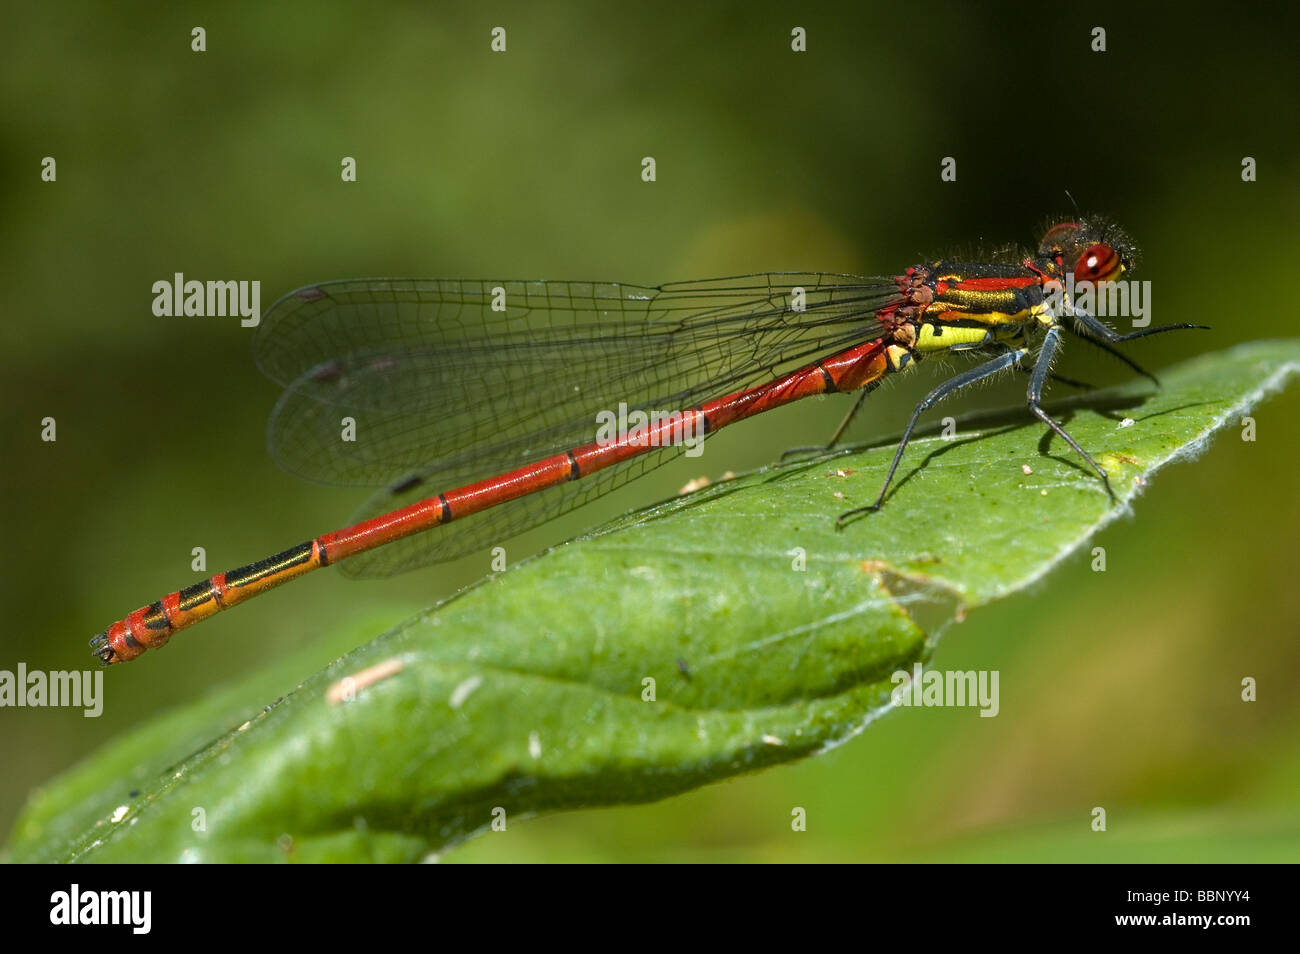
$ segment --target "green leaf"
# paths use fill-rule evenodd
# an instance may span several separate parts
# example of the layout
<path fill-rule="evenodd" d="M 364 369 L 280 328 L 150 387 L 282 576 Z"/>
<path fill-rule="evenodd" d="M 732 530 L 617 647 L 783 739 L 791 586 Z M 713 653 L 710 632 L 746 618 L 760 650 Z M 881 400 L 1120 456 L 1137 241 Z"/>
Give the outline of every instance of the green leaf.
<path fill-rule="evenodd" d="M 271 699 L 296 680 L 287 666 L 143 725 L 33 795 L 8 849 L 14 861 L 414 861 L 489 827 L 502 811 L 508 824 L 537 812 L 658 799 L 739 773 L 803 757 L 843 742 L 888 708 L 892 674 L 926 660 L 944 627 L 971 609 L 1026 587 L 1122 512 L 1162 464 L 1194 453 L 1300 368 L 1300 341 L 1250 343 L 1169 369 L 1159 392 L 1139 383 L 1056 403 L 1053 411 L 1111 473 L 1117 504 L 1073 453 L 1022 410 L 970 419 L 952 439 L 923 435 L 908 451 L 886 509 L 837 532 L 834 517 L 873 500 L 893 446 L 766 469 L 642 511 L 482 582 L 340 659 L 267 706 L 248 706 L 248 699 Z M 336 698 L 344 677 L 356 677 L 350 699 Z"/>

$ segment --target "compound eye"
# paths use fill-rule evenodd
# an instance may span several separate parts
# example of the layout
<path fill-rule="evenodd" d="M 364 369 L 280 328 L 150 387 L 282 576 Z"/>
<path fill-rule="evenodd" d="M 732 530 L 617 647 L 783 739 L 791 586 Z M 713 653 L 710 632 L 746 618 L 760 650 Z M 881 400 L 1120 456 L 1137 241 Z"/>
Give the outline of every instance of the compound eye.
<path fill-rule="evenodd" d="M 1069 245 L 1080 230 L 1079 224 L 1074 222 L 1064 222 L 1056 225 L 1047 231 L 1040 243 L 1041 254 L 1050 255 L 1056 251 Z"/>
<path fill-rule="evenodd" d="M 1116 279 L 1124 268 L 1121 257 L 1112 246 L 1100 243 L 1089 246 L 1080 257 L 1074 271 L 1076 281 L 1087 281 L 1098 283 Z"/>
<path fill-rule="evenodd" d="M 1060 222 L 1060 224 L 1054 225 L 1048 229 L 1048 234 L 1043 236 L 1043 242 L 1038 243 L 1047 246 L 1060 246 L 1079 232 L 1079 222 Z"/>

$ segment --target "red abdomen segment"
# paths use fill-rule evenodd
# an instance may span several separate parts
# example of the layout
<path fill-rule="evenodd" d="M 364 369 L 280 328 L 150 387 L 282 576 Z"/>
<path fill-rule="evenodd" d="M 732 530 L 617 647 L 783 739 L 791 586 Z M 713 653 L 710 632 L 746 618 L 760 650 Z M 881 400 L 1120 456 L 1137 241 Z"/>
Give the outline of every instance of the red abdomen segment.
<path fill-rule="evenodd" d="M 712 400 L 612 440 L 584 445 L 507 473 L 421 500 L 401 509 L 322 536 L 268 558 L 191 585 L 134 612 L 90 641 L 96 655 L 106 664 L 127 661 L 166 643 L 175 632 L 315 569 L 436 526 L 587 475 L 658 448 L 681 443 L 683 437 L 702 436 L 738 421 L 814 394 L 853 391 L 879 382 L 890 370 L 885 339 L 874 339 L 796 370 L 774 381 Z"/>

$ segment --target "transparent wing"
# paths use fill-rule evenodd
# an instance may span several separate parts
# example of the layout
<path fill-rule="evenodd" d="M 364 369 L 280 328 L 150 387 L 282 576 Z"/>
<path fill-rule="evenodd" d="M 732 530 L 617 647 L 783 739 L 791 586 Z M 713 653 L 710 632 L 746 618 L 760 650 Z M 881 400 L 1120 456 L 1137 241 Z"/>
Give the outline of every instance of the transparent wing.
<path fill-rule="evenodd" d="M 286 388 L 271 417 L 268 438 L 271 453 L 284 469 L 310 480 L 344 486 L 389 486 L 371 499 L 362 513 L 374 515 L 594 440 L 598 411 L 679 410 L 768 379 L 878 333 L 874 312 L 899 297 L 894 280 L 818 273 L 771 273 L 651 287 L 612 283 L 369 279 L 311 285 L 277 301 L 263 318 L 254 346 L 259 367 Z M 343 565 L 356 575 L 383 575 L 459 556 L 537 525 L 661 464 L 675 449 L 668 449 L 417 536 L 359 555 Z"/>

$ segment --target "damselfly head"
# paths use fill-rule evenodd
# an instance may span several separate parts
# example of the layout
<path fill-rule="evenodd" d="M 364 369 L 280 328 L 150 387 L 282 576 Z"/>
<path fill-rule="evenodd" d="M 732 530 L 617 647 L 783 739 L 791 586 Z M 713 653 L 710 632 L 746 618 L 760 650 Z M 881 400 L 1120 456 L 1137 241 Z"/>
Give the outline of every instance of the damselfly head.
<path fill-rule="evenodd" d="M 1052 263 L 1062 270 L 1072 270 L 1076 282 L 1086 281 L 1096 283 L 1115 281 L 1126 271 L 1135 267 L 1137 256 L 1136 248 L 1126 234 L 1111 222 L 1099 218 L 1081 219 L 1056 223 L 1048 229 L 1040 243 L 1039 257 Z"/>

